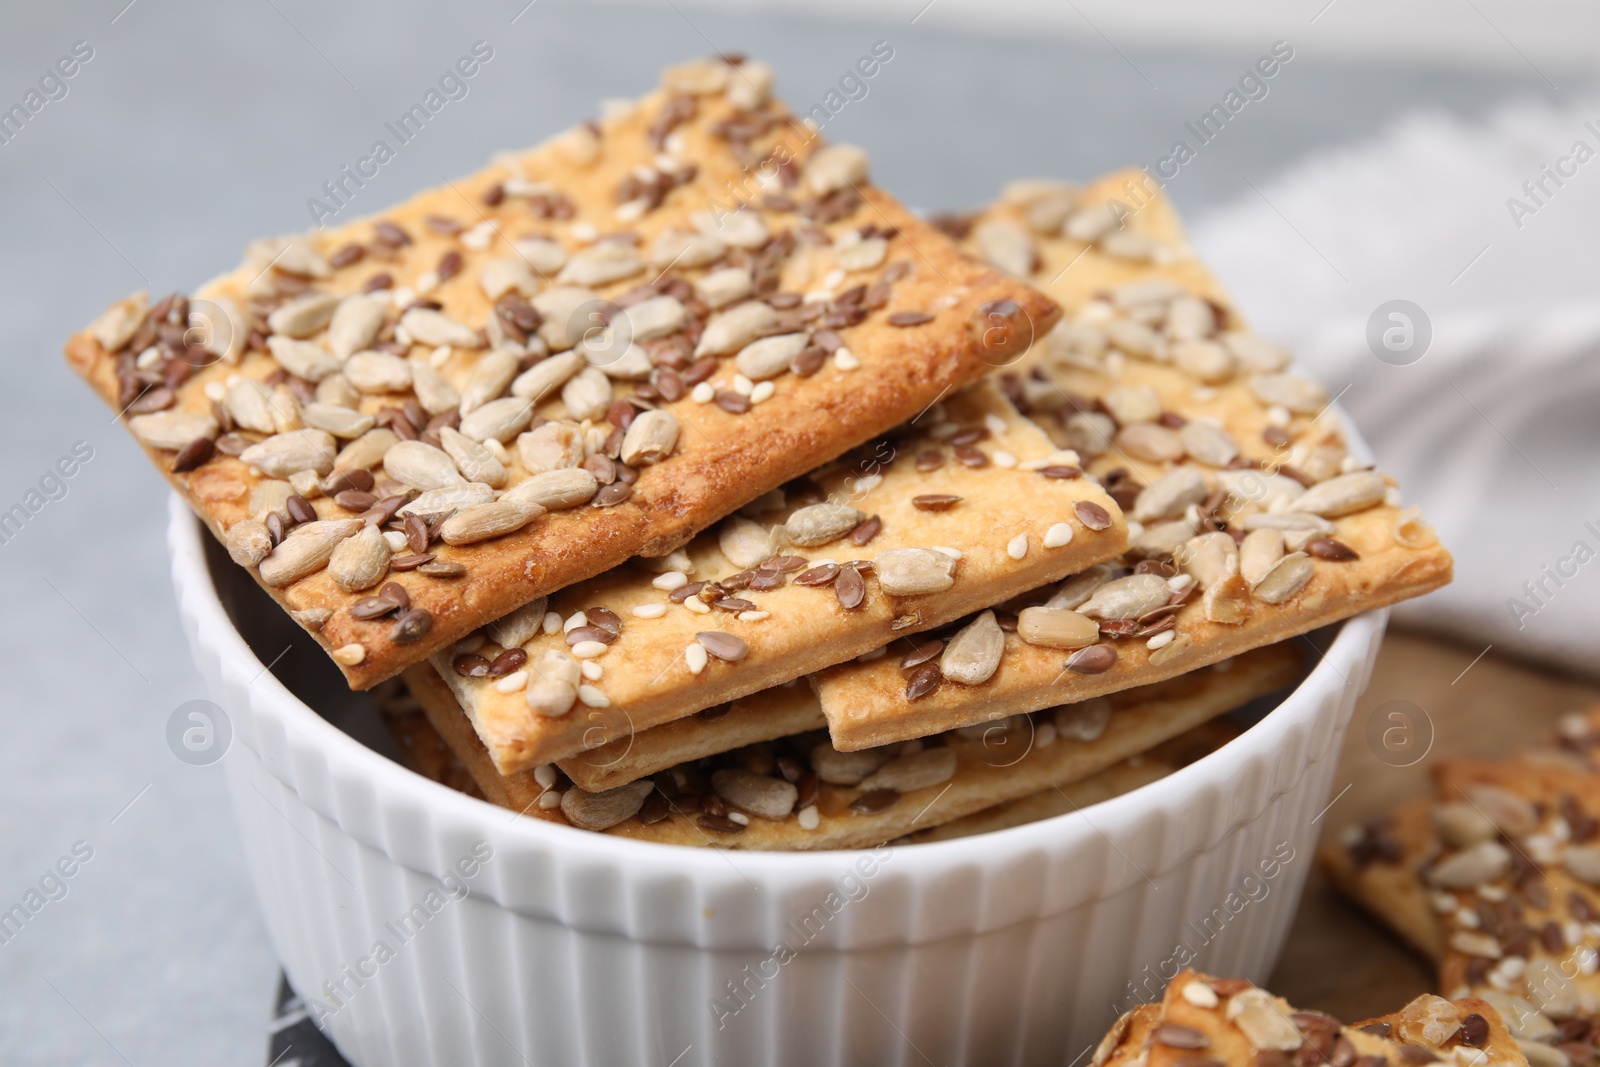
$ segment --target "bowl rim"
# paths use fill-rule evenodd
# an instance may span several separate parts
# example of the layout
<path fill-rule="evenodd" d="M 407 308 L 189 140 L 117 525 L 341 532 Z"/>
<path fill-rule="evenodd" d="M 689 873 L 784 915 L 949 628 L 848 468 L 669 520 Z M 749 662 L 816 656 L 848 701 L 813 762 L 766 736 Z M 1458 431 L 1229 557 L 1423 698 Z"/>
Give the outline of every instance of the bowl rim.
<path fill-rule="evenodd" d="M 561 852 L 564 862 L 627 870 L 636 877 L 684 877 L 736 891 L 751 889 L 760 878 L 769 884 L 837 878 L 855 867 L 864 850 L 769 851 L 683 847 L 586 831 L 533 818 L 504 818 L 506 810 L 428 779 L 347 734 L 291 693 L 255 654 L 233 624 L 221 602 L 202 544 L 204 525 L 175 491 L 169 499 L 168 539 L 176 597 L 195 623 L 189 633 L 196 657 L 206 655 L 218 661 L 223 677 L 248 677 L 247 709 L 224 708 L 228 715 L 267 716 L 277 724 L 286 751 L 310 745 L 325 759 L 330 780 L 355 777 L 373 790 L 382 807 L 410 800 L 479 838 L 533 852 Z M 1027 854 L 1071 853 L 1094 835 L 1113 841 L 1155 810 L 1172 810 L 1209 788 L 1226 790 L 1240 761 L 1274 757 L 1290 732 L 1316 717 L 1324 696 L 1347 686 L 1364 673 L 1362 661 L 1387 622 L 1388 608 L 1347 618 L 1321 658 L 1294 689 L 1257 723 L 1217 750 L 1159 780 L 1093 805 L 1093 819 L 1080 810 L 1001 830 L 895 850 L 895 872 L 918 879 L 937 878 L 977 864 L 990 865 Z M 404 867 L 419 869 L 418 862 L 398 856 L 392 843 L 356 825 L 337 809 L 301 792 L 294 780 L 294 759 L 281 767 L 262 759 L 266 771 L 347 834 Z M 248 731 L 235 728 L 235 741 L 252 748 L 261 726 L 257 720 Z M 1278 791 L 1290 790 L 1303 772 L 1298 768 L 1293 781 L 1278 783 Z M 491 898 L 500 896 L 492 886 L 477 886 Z M 1313 753 L 1307 765 L 1329 756 Z M 1165 871 L 1140 872 L 1154 878 Z"/>

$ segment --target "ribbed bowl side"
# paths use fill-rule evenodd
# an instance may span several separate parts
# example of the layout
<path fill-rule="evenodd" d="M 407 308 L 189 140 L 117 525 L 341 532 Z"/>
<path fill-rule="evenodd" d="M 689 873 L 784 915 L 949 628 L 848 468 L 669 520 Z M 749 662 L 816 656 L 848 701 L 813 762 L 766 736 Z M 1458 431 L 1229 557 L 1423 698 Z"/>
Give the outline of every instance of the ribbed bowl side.
<path fill-rule="evenodd" d="M 1076 815 L 939 845 L 806 855 L 743 854 L 648 846 L 521 819 L 415 776 L 338 731 L 286 691 L 248 649 L 223 612 L 202 555 L 196 523 L 176 497 L 170 533 L 180 605 L 196 661 L 235 728 L 235 748 L 226 758 L 233 803 L 268 929 L 289 976 L 352 1064 L 409 1067 L 516 1064 L 1072 1064 L 1121 1010 L 1157 994 L 1185 948 L 1205 968 L 1262 980 L 1282 946 L 1307 873 L 1343 730 L 1367 677 L 1387 615 L 1380 612 L 1348 622 L 1311 676 L 1269 716 L 1225 749 L 1147 788 Z M 490 849 L 462 890 L 458 863 Z"/>

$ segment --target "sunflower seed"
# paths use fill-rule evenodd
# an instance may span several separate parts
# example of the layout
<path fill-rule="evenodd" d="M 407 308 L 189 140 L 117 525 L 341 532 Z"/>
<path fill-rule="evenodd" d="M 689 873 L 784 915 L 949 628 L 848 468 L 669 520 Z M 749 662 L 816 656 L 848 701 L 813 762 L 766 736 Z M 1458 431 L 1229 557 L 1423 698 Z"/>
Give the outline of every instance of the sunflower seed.
<path fill-rule="evenodd" d="M 497 488 L 504 484 L 507 474 L 504 466 L 486 446 L 475 441 L 449 426 L 440 427 L 439 435 L 441 446 L 456 468 L 467 481 L 485 484 Z"/>
<path fill-rule="evenodd" d="M 267 318 L 267 326 L 272 333 L 298 339 L 310 337 L 328 325 L 341 299 L 338 295 L 327 293 L 311 293 L 288 301 L 273 311 Z"/>
<path fill-rule="evenodd" d="M 465 545 L 505 535 L 520 529 L 545 512 L 545 508 L 535 503 L 502 499 L 498 501 L 463 508 L 444 521 L 440 528 L 440 536 L 448 545 Z"/>
<path fill-rule="evenodd" d="M 344 364 L 342 374 L 358 392 L 369 394 L 397 393 L 407 391 L 412 387 L 411 362 L 389 353 L 369 350 L 355 353 Z"/>
<path fill-rule="evenodd" d="M 1229 496 L 1229 510 L 1243 510 L 1244 505 L 1251 505 L 1264 511 L 1283 509 L 1304 493 L 1305 489 L 1299 482 L 1280 474 L 1247 469 L 1217 471 L 1216 479 Z"/>
<path fill-rule="evenodd" d="M 981 222 L 973 231 L 972 239 L 980 256 L 994 266 L 1016 277 L 1028 278 L 1038 266 L 1039 258 L 1031 234 L 1020 225 L 1008 219 L 996 218 Z"/>
<path fill-rule="evenodd" d="M 611 381 L 604 372 L 597 368 L 587 367 L 568 380 L 561 390 L 561 397 L 570 418 L 580 422 L 587 419 L 599 420 L 605 417 L 612 401 L 613 395 Z"/>
<path fill-rule="evenodd" d="M 1239 448 L 1230 435 L 1218 425 L 1201 421 L 1190 421 L 1178 430 L 1179 441 L 1185 451 L 1192 457 L 1211 466 L 1225 467 L 1239 455 Z"/>
<path fill-rule="evenodd" d="M 267 339 L 268 348 L 273 358 L 289 373 L 315 383 L 341 370 L 341 362 L 325 349 L 312 342 L 274 335 Z"/>
<path fill-rule="evenodd" d="M 1178 518 L 1191 506 L 1203 502 L 1208 494 L 1206 482 L 1198 470 L 1180 466 L 1140 491 L 1133 507 L 1133 518 L 1140 522 L 1147 523 Z"/>
<path fill-rule="evenodd" d="M 358 519 L 321 520 L 296 526 L 259 565 L 259 574 L 263 582 L 272 587 L 287 586 L 322 568 L 342 541 L 364 527 L 364 523 Z"/>
<path fill-rule="evenodd" d="M 802 180 L 809 191 L 820 198 L 845 187 L 856 185 L 866 180 L 869 168 L 869 158 L 866 152 L 852 145 L 839 144 L 825 147 L 813 153 L 806 162 L 802 171 Z"/>
<path fill-rule="evenodd" d="M 463 417 L 500 396 L 518 375 L 519 358 L 511 352 L 501 350 L 489 352 L 479 357 L 461 389 L 459 406 Z"/>
<path fill-rule="evenodd" d="M 1432 810 L 1433 824 L 1443 840 L 1452 848 L 1463 849 L 1498 837 L 1499 832 L 1493 821 L 1470 803 L 1459 802 L 1439 805 Z"/>
<path fill-rule="evenodd" d="M 379 297 L 356 294 L 343 298 L 333 312 L 328 327 L 327 345 L 336 358 L 343 360 L 367 348 L 376 340 L 384 322 L 387 302 Z"/>
<path fill-rule="evenodd" d="M 644 779 L 599 792 L 590 792 L 574 785 L 561 794 L 560 811 L 574 826 L 591 831 L 607 830 L 635 816 L 655 787 L 651 780 Z"/>
<path fill-rule="evenodd" d="M 749 269 L 729 267 L 711 272 L 695 282 L 695 296 L 712 309 L 718 309 L 750 295 L 753 290 L 753 281 Z"/>
<path fill-rule="evenodd" d="M 757 382 L 780 376 L 788 371 L 793 361 L 808 344 L 808 335 L 804 333 L 790 333 L 761 338 L 743 347 L 735 358 L 735 364 L 739 372 Z"/>
<path fill-rule="evenodd" d="M 320 403 L 304 405 L 300 412 L 301 420 L 310 428 L 325 431 L 338 438 L 349 439 L 357 438 L 373 428 L 374 418 L 346 407 Z"/>
<path fill-rule="evenodd" d="M 784 526 L 785 532 L 791 543 L 804 547 L 814 547 L 829 543 L 846 535 L 868 517 L 862 512 L 847 505 L 823 503 L 801 508 L 791 514 Z"/>
<path fill-rule="evenodd" d="M 719 631 L 705 631 L 696 633 L 696 640 L 712 657 L 728 662 L 739 662 L 748 655 L 748 646 L 743 640 L 734 635 Z"/>
<path fill-rule="evenodd" d="M 1502 833 L 1513 838 L 1524 836 L 1534 831 L 1539 824 L 1539 810 L 1532 801 L 1511 790 L 1491 784 L 1476 784 L 1465 787 L 1464 791 L 1470 802 L 1491 819 Z"/>
<path fill-rule="evenodd" d="M 523 431 L 532 421 L 533 413 L 531 401 L 515 397 L 508 397 L 487 402 L 462 419 L 459 429 L 462 434 L 475 441 L 484 442 L 492 439 L 504 443 Z"/>
<path fill-rule="evenodd" d="M 831 784 L 853 786 L 858 784 L 884 764 L 890 755 L 882 750 L 872 749 L 850 752 L 837 751 L 828 741 L 823 741 L 812 748 L 809 754 L 810 765 L 821 781 Z"/>
<path fill-rule="evenodd" d="M 1249 583 L 1238 573 L 1230 573 L 1206 587 L 1202 601 L 1203 611 L 1208 621 L 1224 625 L 1239 625 L 1247 620 L 1251 612 L 1251 592 Z"/>
<path fill-rule="evenodd" d="M 632 244 L 617 240 L 602 240 L 573 254 L 558 274 L 557 282 L 587 287 L 603 285 L 629 277 L 645 269 L 646 264 Z"/>
<path fill-rule="evenodd" d="M 366 470 L 379 464 L 388 450 L 400 441 L 399 436 L 385 426 L 370 430 L 344 447 L 334 459 L 334 469 L 343 471 Z"/>
<path fill-rule="evenodd" d="M 717 237 L 701 233 L 692 233 L 676 229 L 668 229 L 659 234 L 649 248 L 648 257 L 650 264 L 660 269 L 667 269 L 675 266 L 690 269 L 706 266 L 719 260 L 726 254 L 727 246 Z"/>
<path fill-rule="evenodd" d="M 888 249 L 888 243 L 883 237 L 871 237 L 837 248 L 835 254 L 835 264 L 838 269 L 850 272 L 866 271 L 877 267 L 884 262 Z"/>
<path fill-rule="evenodd" d="M 1238 545 L 1228 533 L 1212 532 L 1190 539 L 1173 555 L 1174 562 L 1186 573 L 1194 577 L 1201 589 L 1207 589 L 1232 574 L 1238 573 Z"/>
<path fill-rule="evenodd" d="M 1383 503 L 1387 492 L 1387 485 L 1382 476 L 1370 471 L 1362 471 L 1340 476 L 1320 483 L 1307 490 L 1288 505 L 1290 511 L 1311 513 L 1327 519 L 1337 518 L 1365 510 Z"/>
<path fill-rule="evenodd" d="M 953 573 L 956 561 L 942 552 L 919 548 L 891 549 L 879 553 L 873 562 L 879 586 L 885 593 L 896 596 L 912 596 L 944 591 L 954 585 Z"/>
<path fill-rule="evenodd" d="M 375 526 L 364 526 L 358 532 L 342 541 L 335 548 L 327 563 L 328 574 L 342 589 L 353 592 L 369 588 L 381 581 L 387 571 L 391 552 L 380 530 Z"/>
<path fill-rule="evenodd" d="M 767 527 L 739 516 L 733 516 L 723 521 L 718 530 L 718 546 L 723 555 L 737 568 L 750 569 L 771 557 L 773 551 L 771 532 Z"/>
<path fill-rule="evenodd" d="M 426 490 L 399 509 L 397 515 L 401 517 L 416 515 L 425 526 L 439 521 L 457 510 L 494 501 L 494 492 L 488 485 L 481 483 L 460 483 Z M 426 549 L 426 542 L 419 541 L 422 547 Z"/>
<path fill-rule="evenodd" d="M 1443 889 L 1470 890 L 1489 882 L 1498 881 L 1509 873 L 1511 866 L 1511 855 L 1504 845 L 1493 839 L 1460 851 L 1436 864 L 1426 872 L 1425 878 L 1433 886 Z"/>
<path fill-rule="evenodd" d="M 539 283 L 528 262 L 521 257 L 505 257 L 487 260 L 479 270 L 479 286 L 491 303 L 508 293 L 515 292 L 529 297 L 538 291 Z"/>
<path fill-rule="evenodd" d="M 1329 404 L 1329 397 L 1325 389 L 1318 383 L 1290 374 L 1265 374 L 1250 379 L 1250 386 L 1255 395 L 1265 404 L 1283 407 L 1296 414 L 1317 415 Z"/>
<path fill-rule="evenodd" d="M 1123 428 L 1114 437 L 1116 448 L 1134 458 L 1153 463 L 1174 463 L 1183 458 L 1184 450 L 1180 436 L 1172 429 L 1153 423 L 1137 423 Z"/>
<path fill-rule="evenodd" d="M 1076 741 L 1089 742 L 1099 739 L 1104 733 L 1113 710 L 1110 701 L 1104 698 L 1091 699 L 1060 707 L 1056 710 L 1053 721 L 1060 737 Z"/>
<path fill-rule="evenodd" d="M 239 457 L 244 463 L 257 468 L 271 478 L 286 478 L 295 472 L 310 470 L 319 475 L 326 475 L 332 470 L 337 451 L 334 438 L 324 430 L 304 429 L 274 435 L 245 450 Z"/>
<path fill-rule="evenodd" d="M 1099 627 L 1094 620 L 1076 611 L 1042 606 L 1034 606 L 1023 609 L 1018 615 L 1017 634 L 1024 642 L 1036 646 L 1072 650 L 1090 645 L 1098 641 Z"/>
<path fill-rule="evenodd" d="M 544 290 L 529 301 L 543 319 L 537 330 L 539 338 L 554 352 L 562 352 L 572 348 L 589 329 L 604 324 L 596 311 L 602 306 L 600 295 L 591 289 L 568 286 L 559 286 Z"/>
<path fill-rule="evenodd" d="M 1164 605 L 1172 592 L 1165 579 L 1155 574 L 1135 574 L 1105 583 L 1078 609 L 1082 614 L 1103 620 L 1126 620 L 1135 619 Z"/>
<path fill-rule="evenodd" d="M 523 480 L 503 494 L 501 501 L 526 502 L 536 504 L 548 510 L 564 510 L 589 502 L 599 492 L 600 484 L 592 472 L 580 467 L 570 467 L 542 472 Z"/>
<path fill-rule="evenodd" d="M 675 416 L 665 409 L 655 409 L 640 413 L 629 426 L 623 439 L 620 457 L 621 461 L 633 468 L 661 462 L 671 454 L 678 441 L 679 425 Z"/>
<path fill-rule="evenodd" d="M 1228 1016 L 1256 1050 L 1294 1051 L 1302 1047 L 1305 1039 L 1295 1024 L 1277 1005 L 1269 995 L 1255 988 L 1238 994 L 1229 1001 Z"/>
<path fill-rule="evenodd" d="M 214 438 L 220 430 L 216 421 L 211 415 L 172 410 L 136 416 L 128 420 L 129 429 L 141 443 L 149 447 L 164 450 L 177 451 L 197 438 Z"/>
<path fill-rule="evenodd" d="M 736 807 L 765 819 L 774 820 L 784 819 L 792 812 L 799 795 L 796 786 L 783 779 L 732 768 L 715 771 L 711 778 L 712 789 L 721 797 Z"/>
<path fill-rule="evenodd" d="M 1241 576 L 1253 586 L 1257 586 L 1284 556 L 1284 540 L 1281 532 L 1274 529 L 1263 529 L 1250 532 L 1238 546 L 1238 569 Z"/>
<path fill-rule="evenodd" d="M 269 266 L 277 271 L 301 277 L 325 278 L 332 274 L 332 269 L 325 258 L 305 241 L 298 238 L 266 240 L 253 243 L 248 253 L 250 259 L 264 270 Z"/>
<path fill-rule="evenodd" d="M 384 471 L 391 478 L 415 489 L 422 490 L 438 489 L 463 484 L 465 481 L 448 454 L 441 449 L 416 441 L 401 441 L 387 451 L 383 458 Z"/>
<path fill-rule="evenodd" d="M 125 347 L 144 323 L 147 316 L 148 294 L 143 291 L 116 302 L 106 309 L 90 326 L 89 330 L 107 353 L 114 353 Z"/>
<path fill-rule="evenodd" d="M 993 611 L 985 610 L 956 634 L 947 644 L 939 662 L 940 669 L 943 676 L 964 685 L 979 685 L 989 680 L 997 669 L 1004 650 L 1005 635 L 999 626 Z"/>
<path fill-rule="evenodd" d="M 1100 564 L 1067 579 L 1062 584 L 1047 602 L 1045 606 L 1054 609 L 1076 610 L 1084 604 L 1099 588 L 1112 580 L 1116 576 L 1110 565 Z"/>
<path fill-rule="evenodd" d="M 436 310 L 415 307 L 403 313 L 398 328 L 415 343 L 431 346 L 448 346 L 473 349 L 482 347 L 484 342 L 476 331 Z"/>
<path fill-rule="evenodd" d="M 712 317 L 706 325 L 694 353 L 695 357 L 729 354 L 744 348 L 778 323 L 778 312 L 767 303 L 757 300 L 737 305 Z"/>
<path fill-rule="evenodd" d="M 271 536 L 265 524 L 255 519 L 240 519 L 227 529 L 224 541 L 231 558 L 241 566 L 250 567 L 259 564 L 273 549 Z"/>
<path fill-rule="evenodd" d="M 549 422 L 517 437 L 517 451 L 523 465 L 530 473 L 542 473 L 547 471 L 579 466 L 584 460 L 586 450 L 584 436 L 579 427 L 565 422 Z"/>
<path fill-rule="evenodd" d="M 1309 581 L 1315 572 L 1315 565 L 1305 553 L 1296 552 L 1284 556 L 1253 588 L 1255 598 L 1269 604 L 1279 604 L 1296 595 Z"/>
<path fill-rule="evenodd" d="M 951 779 L 957 769 L 958 759 L 955 749 L 947 746 L 927 749 L 898 757 L 888 762 L 860 783 L 859 788 L 865 792 L 891 790 L 903 794 L 914 790 L 938 785 Z"/>
<path fill-rule="evenodd" d="M 1111 451 L 1116 428 L 1115 424 L 1109 416 L 1098 412 L 1073 414 L 1065 421 L 1064 428 L 1069 446 L 1083 456 L 1097 456 Z"/>
<path fill-rule="evenodd" d="M 543 360 L 524 372 L 512 382 L 511 391 L 513 396 L 525 398 L 533 402 L 540 402 L 563 385 L 584 366 L 583 356 L 573 352 L 566 352 Z"/>
<path fill-rule="evenodd" d="M 671 296 L 660 296 L 647 299 L 624 309 L 623 317 L 634 343 L 665 337 L 682 329 L 687 318 L 687 311 L 679 300 Z"/>
<path fill-rule="evenodd" d="M 716 237 L 730 246 L 753 251 L 764 247 L 770 239 L 770 232 L 761 215 L 757 211 L 741 209 L 733 212 L 696 212 L 691 215 L 691 222 L 700 233 Z"/>
<path fill-rule="evenodd" d="M 1275 372 L 1283 370 L 1290 362 L 1290 356 L 1287 350 L 1256 335 L 1238 332 L 1230 332 L 1223 335 L 1222 342 L 1237 360 L 1252 371 L 1261 372 Z"/>
<path fill-rule="evenodd" d="M 1219 385 L 1231 379 L 1234 371 L 1234 361 L 1232 355 L 1222 345 L 1208 341 L 1184 341 L 1171 346 L 1172 360 L 1181 370 L 1207 385 Z"/>
<path fill-rule="evenodd" d="M 265 434 L 277 433 L 277 424 L 274 418 L 271 405 L 273 394 L 271 388 L 256 380 L 241 377 L 227 386 L 224 395 L 223 406 L 238 428 Z"/>

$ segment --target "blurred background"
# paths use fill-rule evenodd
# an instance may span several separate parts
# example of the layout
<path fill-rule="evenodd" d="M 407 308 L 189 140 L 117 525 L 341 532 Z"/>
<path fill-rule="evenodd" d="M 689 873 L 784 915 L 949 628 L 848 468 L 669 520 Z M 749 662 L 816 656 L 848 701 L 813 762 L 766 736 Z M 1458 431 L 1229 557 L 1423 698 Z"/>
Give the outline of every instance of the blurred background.
<path fill-rule="evenodd" d="M 1486 671 L 1432 699 L 1537 666 L 1552 678 L 1595 671 L 1600 572 L 1599 357 L 1600 7 L 1575 0 L 1283 0 L 1195 4 L 1172 0 L 726 0 L 319 3 L 314 0 L 72 0 L 0 10 L 0 194 L 4 199 L 0 511 L 26 514 L 0 529 L 6 743 L 0 746 L 0 910 L 21 899 L 63 855 L 93 854 L 22 931 L 0 944 L 0 1059 L 7 1063 L 264 1064 L 277 972 L 235 840 L 219 767 L 191 767 L 172 757 L 164 732 L 173 708 L 205 694 L 188 660 L 165 571 L 161 480 L 58 357 L 64 338 L 125 292 L 186 290 L 234 264 L 250 238 L 308 228 L 308 202 L 480 40 L 493 58 L 358 195 L 363 214 L 596 114 L 598 99 L 646 91 L 664 64 L 715 51 L 758 54 L 779 71 L 779 91 L 796 110 L 829 109 L 825 135 L 870 149 L 876 181 L 926 212 L 978 206 L 1016 176 L 1082 179 L 1128 164 L 1160 168 L 1183 141 L 1189 156 L 1166 181 L 1198 248 L 1260 330 L 1290 346 L 1331 388 L 1458 556 L 1458 584 L 1403 611 L 1402 623 L 1458 642 L 1426 645 L 1436 675 Z M 1193 125 L 1237 89 L 1246 97 L 1219 133 L 1200 139 Z M 840 81 L 880 41 L 894 54 L 870 82 Z M 1407 673 L 1390 665 L 1367 702 L 1403 693 Z M 1240 86 L 1263 55 L 1282 60 L 1273 78 Z"/>

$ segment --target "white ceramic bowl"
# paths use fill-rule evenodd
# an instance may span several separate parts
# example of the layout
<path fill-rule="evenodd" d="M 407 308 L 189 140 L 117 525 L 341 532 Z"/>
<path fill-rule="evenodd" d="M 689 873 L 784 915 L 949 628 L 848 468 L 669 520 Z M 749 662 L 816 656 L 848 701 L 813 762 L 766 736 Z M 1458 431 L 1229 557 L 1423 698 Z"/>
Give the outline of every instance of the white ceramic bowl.
<path fill-rule="evenodd" d="M 289 977 L 342 1051 L 355 1065 L 580 1064 L 1071 1064 L 1134 999 L 1150 999 L 1187 958 L 1214 972 L 1264 980 L 1283 943 L 1311 858 L 1345 726 L 1368 677 L 1388 613 L 1366 614 L 1318 636 L 1324 656 L 1288 698 L 1226 748 L 1145 788 L 1074 814 L 964 840 L 863 852 L 751 853 L 652 845 L 519 817 L 421 778 L 355 738 L 362 716 L 325 660 L 220 552 L 180 499 L 172 497 L 169 535 L 178 600 L 195 658 L 235 734 L 225 760 L 246 854 L 275 946 Z M 318 714 L 279 680 L 301 670 L 300 689 L 317 693 Z M 243 628 L 270 661 L 286 645 L 295 649 L 270 672 L 240 633 Z"/>

